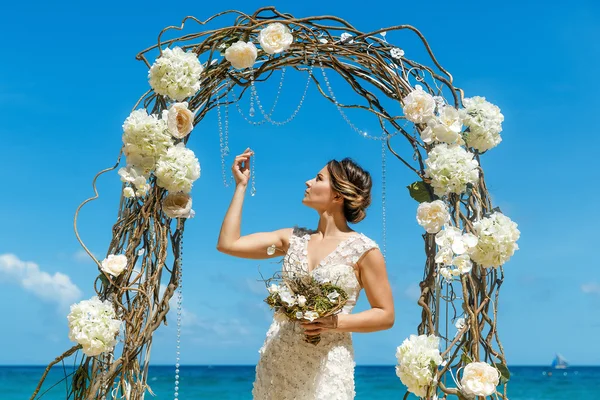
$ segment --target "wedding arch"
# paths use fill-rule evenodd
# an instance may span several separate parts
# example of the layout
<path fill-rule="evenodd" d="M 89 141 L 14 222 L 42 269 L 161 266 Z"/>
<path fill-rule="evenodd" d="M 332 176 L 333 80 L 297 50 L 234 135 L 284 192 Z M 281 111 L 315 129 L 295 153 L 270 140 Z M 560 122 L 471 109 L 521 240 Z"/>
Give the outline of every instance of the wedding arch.
<path fill-rule="evenodd" d="M 384 164 L 387 151 L 417 175 L 415 182 L 406 182 L 409 193 L 418 203 L 416 219 L 424 228 L 425 265 L 418 303 L 422 308 L 422 320 L 413 334 L 398 346 L 396 373 L 411 393 L 425 399 L 453 397 L 507 398 L 508 368 L 497 329 L 498 293 L 504 279 L 503 264 L 514 254 L 520 234 L 515 223 L 492 206 L 479 157 L 500 143 L 503 117 L 498 107 L 477 96 L 466 98 L 449 73 L 439 63 L 423 35 L 411 25 L 399 25 L 363 33 L 343 19 L 333 16 L 296 17 L 267 6 L 250 15 L 235 10 L 224 11 L 203 21 L 187 16 L 179 26 L 170 26 L 159 32 L 157 44 L 140 52 L 136 57 L 148 66 L 150 89 L 140 97 L 123 126 L 123 146 L 115 165 L 100 172 L 93 179 L 95 196 L 84 201 L 75 212 L 75 232 L 78 240 L 97 265 L 100 273 L 94 283 L 97 296 L 73 305 L 69 317 L 70 337 L 77 344 L 50 363 L 31 398 L 36 399 L 51 367 L 74 355 L 77 367 L 68 378 L 68 399 L 143 398 L 148 389 L 148 374 L 153 334 L 171 316 L 169 300 L 176 294 L 177 352 L 174 368 L 174 397 L 178 398 L 183 242 L 186 219 L 192 216 L 190 190 L 200 174 L 199 161 L 187 146 L 193 127 L 214 109 L 218 112 L 223 179 L 227 185 L 224 158 L 228 153 L 227 107 L 238 104 L 245 95 L 250 97 L 251 110 L 246 118 L 250 123 L 286 123 L 273 120 L 258 96 L 256 85 L 289 68 L 307 74 L 305 92 L 311 84 L 338 109 L 351 128 L 368 140 L 381 140 Z M 82 206 L 99 197 L 95 184 L 98 176 L 118 168 L 124 154 L 127 164 L 118 170 L 124 187 L 106 258 L 100 262 L 85 246 L 77 232 L 77 216 Z M 402 30 L 416 36 L 428 58 L 425 64 L 406 56 L 404 50 L 388 42 L 388 34 Z M 353 108 L 368 111 L 379 120 L 381 135 L 372 136 L 354 126 L 345 111 Z M 361 103 L 347 104 L 336 98 L 327 74 L 337 73 L 359 97 Z M 162 39 L 165 34 L 220 21 L 234 16 L 233 25 L 191 33 L 171 39 Z M 255 103 L 263 119 L 259 122 L 253 121 Z M 384 101 L 400 105 L 392 110 L 384 106 Z"/>

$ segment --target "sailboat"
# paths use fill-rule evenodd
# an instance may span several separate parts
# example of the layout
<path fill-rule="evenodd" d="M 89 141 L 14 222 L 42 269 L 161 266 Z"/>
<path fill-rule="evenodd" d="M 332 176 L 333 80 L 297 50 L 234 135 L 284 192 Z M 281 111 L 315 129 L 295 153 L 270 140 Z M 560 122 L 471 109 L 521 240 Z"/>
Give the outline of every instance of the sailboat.
<path fill-rule="evenodd" d="M 554 369 L 566 369 L 568 368 L 568 364 L 565 358 L 561 355 L 557 353 L 551 365 Z"/>

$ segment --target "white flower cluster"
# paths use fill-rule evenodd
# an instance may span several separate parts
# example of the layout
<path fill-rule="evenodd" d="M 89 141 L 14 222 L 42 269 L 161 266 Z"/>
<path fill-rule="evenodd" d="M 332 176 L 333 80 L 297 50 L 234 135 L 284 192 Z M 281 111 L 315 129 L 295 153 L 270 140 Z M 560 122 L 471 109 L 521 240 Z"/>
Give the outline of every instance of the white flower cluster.
<path fill-rule="evenodd" d="M 293 36 L 287 26 L 281 23 L 277 22 L 270 24 L 259 32 L 258 39 L 261 47 L 264 52 L 268 54 L 275 54 L 280 53 L 288 49 L 294 40 Z M 247 41 L 239 40 L 227 48 L 225 52 L 225 59 L 230 62 L 235 69 L 243 69 L 252 67 L 256 61 L 258 50 L 253 42 Z"/>
<path fill-rule="evenodd" d="M 428 233 L 438 233 L 442 228 L 450 219 L 450 215 L 446 206 L 442 200 L 436 200 L 432 202 L 423 202 L 419 204 L 416 217 L 418 223 L 425 228 Z"/>
<path fill-rule="evenodd" d="M 485 362 L 471 362 L 464 368 L 461 383 L 461 392 L 470 397 L 480 396 L 484 397 L 491 396 L 496 390 L 500 378 L 498 370 Z"/>
<path fill-rule="evenodd" d="M 182 142 L 168 149 L 166 154 L 159 159 L 156 168 L 155 174 L 157 178 L 157 184 L 171 192 L 179 192 L 190 193 L 193 182 L 200 177 L 200 165 L 198 160 L 192 150 L 186 148 Z"/>
<path fill-rule="evenodd" d="M 147 192 L 149 187 L 148 182 L 149 175 L 153 172 L 158 177 L 159 186 L 166 188 L 170 191 L 177 192 L 181 191 L 188 193 L 191 189 L 192 184 L 200 175 L 200 166 L 192 151 L 186 148 L 182 141 L 174 146 L 174 138 L 180 140 L 186 137 L 193 129 L 194 113 L 188 109 L 188 102 L 172 103 L 168 109 L 163 111 L 161 119 L 154 114 L 148 115 L 145 109 L 135 110 L 128 116 L 123 125 L 123 140 L 127 161 L 127 165 L 119 170 L 119 174 L 123 182 L 129 184 L 122 193 L 126 197 L 143 197 Z M 194 216 L 191 207 L 191 199 L 178 198 L 172 198 L 169 205 L 163 210 L 168 210 L 168 216 L 172 218 L 189 217 Z"/>
<path fill-rule="evenodd" d="M 426 167 L 425 172 L 426 176 L 432 178 L 431 185 L 436 195 L 442 196 L 450 192 L 459 194 L 465 191 L 468 183 L 474 184 L 479 180 L 478 162 L 473 158 L 474 154 L 469 152 L 458 145 L 449 145 L 445 143 L 440 143 L 429 152 L 428 157 L 425 161 Z"/>
<path fill-rule="evenodd" d="M 184 52 L 179 46 L 172 49 L 168 48 L 162 51 L 162 55 L 157 59 L 150 69 L 148 75 L 150 84 L 156 93 L 167 96 L 173 100 L 180 101 L 187 97 L 195 94 L 200 88 L 200 81 L 201 75 L 204 69 L 195 53 L 190 53 Z"/>
<path fill-rule="evenodd" d="M 426 121 L 427 126 L 421 133 L 421 137 L 424 143 L 430 144 L 436 141 L 451 144 L 456 144 L 464 145 L 465 143 L 461 135 L 463 124 L 459 111 L 453 107 L 449 106 L 442 106 L 437 108 L 439 109 L 439 115 L 434 115 Z"/>
<path fill-rule="evenodd" d="M 461 110 L 461 115 L 464 123 L 469 129 L 467 136 L 467 144 L 481 152 L 486 151 L 498 145 L 502 139 L 500 135 L 502 128 L 501 124 L 505 118 L 498 107 L 486 101 L 485 97 L 475 96 L 471 98 L 465 98 L 463 101 L 465 108 Z"/>
<path fill-rule="evenodd" d="M 441 364 L 443 360 L 439 351 L 439 337 L 432 335 L 411 335 L 397 348 L 396 355 L 398 363 L 396 367 L 396 374 L 409 391 L 420 397 L 425 397 L 427 394 L 427 389 L 434 383 L 437 367 Z"/>
<path fill-rule="evenodd" d="M 448 282 L 452 281 L 454 277 L 463 274 L 469 273 L 472 268 L 472 262 L 469 256 L 469 252 L 477 245 L 478 238 L 471 233 L 464 233 L 459 229 L 450 225 L 446 225 L 443 230 L 436 234 L 435 241 L 439 248 L 435 258 L 435 262 L 443 265 L 439 270 L 441 276 Z M 453 266 L 456 268 L 451 268 Z"/>
<path fill-rule="evenodd" d="M 477 221 L 473 225 L 474 230 L 478 238 L 477 246 L 470 252 L 471 259 L 486 268 L 497 267 L 507 262 L 514 253 L 519 248 L 516 242 L 520 236 L 520 232 L 517 228 L 518 225 L 502 213 L 495 212 L 489 216 Z"/>
<path fill-rule="evenodd" d="M 104 352 L 111 350 L 117 343 L 116 337 L 120 329 L 121 321 L 117 318 L 112 304 L 108 300 L 101 302 L 96 295 L 89 300 L 84 300 L 71 306 L 71 310 L 67 318 L 69 322 L 69 339 L 82 345 L 83 353 L 89 356 L 96 356 Z"/>

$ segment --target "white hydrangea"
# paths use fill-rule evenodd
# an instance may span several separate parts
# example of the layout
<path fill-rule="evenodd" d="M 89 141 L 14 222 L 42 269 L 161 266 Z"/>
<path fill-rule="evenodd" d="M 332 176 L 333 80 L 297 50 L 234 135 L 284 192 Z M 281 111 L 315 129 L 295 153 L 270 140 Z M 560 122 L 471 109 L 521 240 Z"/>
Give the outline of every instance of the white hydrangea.
<path fill-rule="evenodd" d="M 461 134 L 463 123 L 459 111 L 453 107 L 449 106 L 442 106 L 438 116 L 430 118 L 427 122 L 427 127 L 421 133 L 421 138 L 425 143 L 430 144 L 436 141 L 450 144 L 454 144 L 454 143 L 463 145 L 464 141 Z"/>
<path fill-rule="evenodd" d="M 125 121 L 123 125 L 123 134 L 122 139 L 125 146 L 125 154 L 127 158 L 127 164 L 138 167 L 146 174 L 153 169 L 159 157 L 166 153 L 167 149 L 173 145 L 173 141 L 167 129 L 166 121 L 160 119 L 155 115 L 148 115 L 146 109 L 140 109 L 132 112 Z"/>
<path fill-rule="evenodd" d="M 442 228 L 450 219 L 450 215 L 444 202 L 440 200 L 436 200 L 432 202 L 423 202 L 419 204 L 416 217 L 418 223 L 429 233 L 438 233 Z"/>
<path fill-rule="evenodd" d="M 440 143 L 429 152 L 428 157 L 425 161 L 426 167 L 425 172 L 426 176 L 432 179 L 431 184 L 437 196 L 442 196 L 451 192 L 459 194 L 465 191 L 468 183 L 474 184 L 479 180 L 478 162 L 473 158 L 474 154 L 469 152 L 457 145 L 449 145 L 445 143 Z"/>
<path fill-rule="evenodd" d="M 198 59 L 198 56 L 194 52 L 186 53 L 179 46 L 172 49 L 168 48 L 162 51 L 162 55 L 157 59 L 150 69 L 148 75 L 150 84 L 156 93 L 167 96 L 172 99 L 177 101 L 181 101 L 187 97 L 194 95 L 200 88 L 200 79 L 204 68 Z"/>
<path fill-rule="evenodd" d="M 461 114 L 464 124 L 470 128 L 466 139 L 469 146 L 474 148 L 481 152 L 486 151 L 498 145 L 502 140 L 500 133 L 502 130 L 503 115 L 498 107 L 486 101 L 485 97 L 476 96 L 462 100 L 465 108 L 461 110 Z"/>
<path fill-rule="evenodd" d="M 190 192 L 194 181 L 200 177 L 200 165 L 198 160 L 192 150 L 186 148 L 183 143 L 179 143 L 169 148 L 165 155 L 159 158 L 156 168 L 155 174 L 157 178 L 157 184 L 171 192 L 180 192 L 188 193 Z"/>
<path fill-rule="evenodd" d="M 461 383 L 461 391 L 469 397 L 481 396 L 484 397 L 491 396 L 496 390 L 500 377 L 498 370 L 485 362 L 471 362 L 464 368 Z"/>
<path fill-rule="evenodd" d="M 478 238 L 477 246 L 470 251 L 470 256 L 473 261 L 486 268 L 497 267 L 505 264 L 519 247 L 516 242 L 520 236 L 520 232 L 517 228 L 518 225 L 502 213 L 495 212 L 489 216 L 477 221 L 473 225 L 474 231 Z"/>
<path fill-rule="evenodd" d="M 439 349 L 439 337 L 432 335 L 411 335 L 397 348 L 396 355 L 399 364 L 396 367 L 396 374 L 409 391 L 420 397 L 425 397 L 427 393 L 427 388 L 431 386 L 434 381 L 437 368 L 443 361 Z"/>
<path fill-rule="evenodd" d="M 71 306 L 70 312 L 67 318 L 69 323 L 69 339 L 82 345 L 83 352 L 88 356 L 96 356 L 104 352 L 111 350 L 117 343 L 116 336 L 118 333 L 122 322 L 117 318 L 113 306 L 110 301 L 106 300 L 103 302 L 99 300 L 97 295 L 88 300 L 84 300 Z"/>
<path fill-rule="evenodd" d="M 424 91 L 420 85 L 416 85 L 414 90 L 410 92 L 407 96 L 403 98 L 403 109 L 405 117 L 409 120 L 415 123 L 424 123 L 435 116 L 436 103 L 433 97 L 428 93 Z"/>

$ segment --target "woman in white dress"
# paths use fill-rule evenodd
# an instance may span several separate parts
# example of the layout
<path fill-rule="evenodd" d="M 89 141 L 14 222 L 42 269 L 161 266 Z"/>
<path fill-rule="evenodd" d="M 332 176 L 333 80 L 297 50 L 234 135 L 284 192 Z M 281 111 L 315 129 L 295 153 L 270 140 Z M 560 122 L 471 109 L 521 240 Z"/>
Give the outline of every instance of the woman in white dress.
<path fill-rule="evenodd" d="M 241 236 L 242 206 L 250 174 L 250 160 L 253 153 L 248 149 L 236 157 L 232 169 L 236 184 L 235 192 L 221 228 L 217 246 L 219 251 L 233 256 L 252 259 L 263 259 L 293 254 L 301 263 L 284 263 L 283 271 L 292 271 L 299 268 L 318 279 L 334 281 L 348 293 L 348 301 L 339 314 L 304 323 L 274 317 L 261 350 L 253 390 L 253 398 L 257 400 L 346 400 L 354 398 L 354 355 L 351 332 L 372 332 L 391 328 L 394 323 L 394 305 L 383 256 L 375 242 L 363 234 L 354 231 L 347 225 L 363 220 L 371 200 L 371 176 L 349 158 L 341 161 L 332 160 L 311 179 L 307 182 L 303 203 L 319 213 L 319 222 L 316 230 L 296 227 Z M 362 288 L 372 308 L 359 313 L 351 314 Z M 321 335 L 321 340 L 316 346 L 303 340 L 305 335 Z M 274 244 L 278 250 L 269 257 L 266 249 Z"/>

